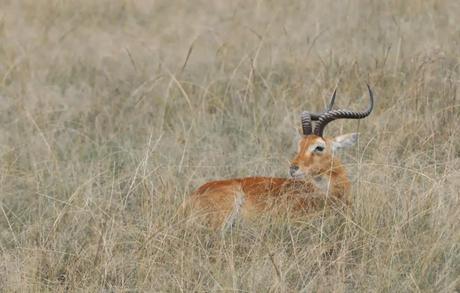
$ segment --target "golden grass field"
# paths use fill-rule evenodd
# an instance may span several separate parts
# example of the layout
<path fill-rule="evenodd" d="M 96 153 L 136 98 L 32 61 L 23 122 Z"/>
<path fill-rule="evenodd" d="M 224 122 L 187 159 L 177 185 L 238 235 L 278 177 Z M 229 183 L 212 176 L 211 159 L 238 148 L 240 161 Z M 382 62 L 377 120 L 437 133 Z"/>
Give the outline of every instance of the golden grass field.
<path fill-rule="evenodd" d="M 115 1 L 1 0 L 0 13 L 0 292 L 30 292 L 51 291 L 110 292 L 139 291 L 162 292 L 230 291 L 247 292 L 456 292 L 460 291 L 460 97 L 460 2 L 456 0 L 239 1 Z M 360 122 L 343 120 L 332 123 L 326 130 L 328 135 L 360 131 L 360 142 L 342 155 L 353 182 L 351 212 L 347 213 L 323 213 L 299 223 L 266 218 L 236 227 L 224 235 L 185 224 L 185 219 L 176 213 L 181 203 L 195 188 L 209 180 L 257 175 L 287 177 L 289 162 L 295 152 L 294 138 L 300 127 L 299 113 L 303 110 L 321 111 L 338 83 L 337 106 L 360 110 L 367 106 L 365 83 L 371 84 L 377 100 L 373 114 Z"/>

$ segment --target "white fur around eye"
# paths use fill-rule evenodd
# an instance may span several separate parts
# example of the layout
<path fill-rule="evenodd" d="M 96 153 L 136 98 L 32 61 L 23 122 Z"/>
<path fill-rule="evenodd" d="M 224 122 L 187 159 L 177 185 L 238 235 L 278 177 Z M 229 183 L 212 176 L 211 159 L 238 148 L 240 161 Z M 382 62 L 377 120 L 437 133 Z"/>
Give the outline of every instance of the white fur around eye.
<path fill-rule="evenodd" d="M 308 150 L 311 153 L 315 152 L 316 153 L 320 153 L 324 151 L 326 147 L 326 146 L 325 142 L 321 141 L 319 141 L 309 147 Z M 316 151 L 317 147 L 321 147 L 324 149 L 321 151 Z"/>

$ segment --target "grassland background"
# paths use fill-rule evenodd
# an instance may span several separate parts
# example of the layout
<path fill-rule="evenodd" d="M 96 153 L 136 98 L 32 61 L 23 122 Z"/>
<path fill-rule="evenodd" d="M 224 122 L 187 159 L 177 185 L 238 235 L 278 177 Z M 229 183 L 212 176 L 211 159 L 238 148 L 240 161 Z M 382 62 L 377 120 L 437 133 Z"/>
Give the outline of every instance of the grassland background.
<path fill-rule="evenodd" d="M 460 290 L 460 202 L 460 97 L 460 2 L 455 0 L 239 1 L 44 1 L 0 0 L 0 291 L 128 291 L 297 291 L 452 292 Z M 328 126 L 327 133 L 333 135 L 357 130 L 362 134 L 359 144 L 342 156 L 353 179 L 353 207 L 350 214 L 315 218 L 296 225 L 264 219 L 251 225 L 238 227 L 223 237 L 202 229 L 186 227 L 175 211 L 183 199 L 198 185 L 212 179 L 255 175 L 286 176 L 301 109 L 322 110 L 333 88 L 339 83 L 338 106 L 363 109 L 366 82 L 372 85 L 378 100 L 373 114 L 364 121 L 338 121 Z"/>

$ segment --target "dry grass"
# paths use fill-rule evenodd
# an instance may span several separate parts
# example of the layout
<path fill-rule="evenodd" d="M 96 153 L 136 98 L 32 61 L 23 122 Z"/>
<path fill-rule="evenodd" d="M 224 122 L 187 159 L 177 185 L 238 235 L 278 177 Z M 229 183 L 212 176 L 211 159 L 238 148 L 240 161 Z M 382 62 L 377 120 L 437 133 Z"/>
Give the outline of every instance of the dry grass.
<path fill-rule="evenodd" d="M 460 101 L 459 96 L 460 68 L 460 4 L 457 0 L 351 1 L 151 1 L 34 1 L 0 1 L 0 291 L 128 291 L 297 291 L 310 292 L 355 291 L 399 292 L 416 291 L 451 292 L 460 290 L 460 138 Z M 285 176 L 293 150 L 291 140 L 299 124 L 299 112 L 305 109 L 320 109 L 339 80 L 339 105 L 362 109 L 366 81 L 373 85 L 378 100 L 374 114 L 363 122 L 341 121 L 329 126 L 327 132 L 333 134 L 359 130 L 362 135 L 359 145 L 343 156 L 353 177 L 353 208 L 351 214 L 320 217 L 295 225 L 264 219 L 252 225 L 238 227 L 223 237 L 204 230 L 184 227 L 182 219 L 175 216 L 177 206 L 195 187 L 211 179 L 257 175 Z"/>

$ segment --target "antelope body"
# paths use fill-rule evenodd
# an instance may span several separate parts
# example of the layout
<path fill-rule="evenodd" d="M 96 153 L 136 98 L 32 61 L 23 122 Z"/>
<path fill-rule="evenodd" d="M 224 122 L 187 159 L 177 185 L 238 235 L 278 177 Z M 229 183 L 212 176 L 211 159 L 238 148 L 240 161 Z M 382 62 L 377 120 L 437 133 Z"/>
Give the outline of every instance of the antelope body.
<path fill-rule="evenodd" d="M 303 134 L 298 143 L 297 153 L 291 164 L 289 171 L 291 178 L 258 177 L 252 177 L 214 181 L 209 182 L 201 186 L 184 201 L 183 207 L 189 210 L 198 218 L 203 220 L 214 229 L 225 228 L 231 225 L 239 218 L 248 219 L 268 213 L 275 214 L 286 214 L 291 217 L 304 217 L 333 203 L 341 203 L 349 205 L 350 201 L 349 196 L 350 183 L 344 167 L 335 155 L 338 150 L 354 145 L 358 137 L 357 133 L 346 134 L 333 138 L 323 136 L 324 127 L 330 122 L 339 118 L 360 119 L 369 115 L 373 108 L 373 93 L 368 85 L 370 101 L 369 108 L 363 112 L 356 112 L 344 110 L 332 110 L 336 95 L 336 91 L 334 91 L 329 105 L 325 112 L 318 114 L 305 112 L 301 115 Z M 312 121 L 318 121 L 313 132 Z"/>

